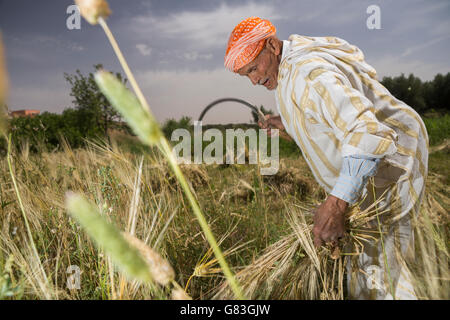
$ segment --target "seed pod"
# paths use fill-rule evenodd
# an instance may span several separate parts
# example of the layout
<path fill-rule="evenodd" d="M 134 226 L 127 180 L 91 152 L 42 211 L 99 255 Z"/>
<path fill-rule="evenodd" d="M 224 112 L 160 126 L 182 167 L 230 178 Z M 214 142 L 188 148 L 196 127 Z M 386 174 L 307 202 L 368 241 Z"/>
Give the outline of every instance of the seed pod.
<path fill-rule="evenodd" d="M 79 8 L 81 14 L 90 24 L 94 25 L 98 23 L 98 17 L 107 18 L 111 13 L 107 1 L 103 0 L 75 0 L 75 3 Z"/>
<path fill-rule="evenodd" d="M 136 97 L 131 91 L 127 89 L 123 83 L 110 73 L 102 70 L 96 73 L 95 78 L 97 84 L 102 92 L 107 98 L 112 105 L 124 118 L 133 130 L 143 142 L 151 145 L 157 143 L 162 136 L 158 123 L 148 109 L 144 109 Z"/>
<path fill-rule="evenodd" d="M 169 262 L 165 259 L 158 253 L 145 244 L 144 242 L 131 235 L 127 233 L 123 233 L 123 235 L 130 245 L 137 249 L 144 258 L 149 268 L 153 280 L 160 284 L 164 286 L 170 283 L 174 279 L 175 273 Z"/>

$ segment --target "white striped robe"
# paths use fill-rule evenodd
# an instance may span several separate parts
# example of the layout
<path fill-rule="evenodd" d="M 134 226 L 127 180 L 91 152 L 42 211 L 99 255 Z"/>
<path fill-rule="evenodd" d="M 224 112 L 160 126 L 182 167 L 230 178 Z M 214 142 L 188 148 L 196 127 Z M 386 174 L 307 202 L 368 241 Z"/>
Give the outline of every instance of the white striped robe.
<path fill-rule="evenodd" d="M 390 264 L 391 282 L 397 288 L 400 271 L 394 259 L 394 247 L 401 248 L 403 255 L 413 240 L 408 213 L 419 205 L 424 189 L 427 172 L 428 152 L 428 138 L 425 126 L 419 115 L 410 107 L 390 94 L 387 89 L 377 81 L 375 70 L 365 62 L 363 53 L 356 47 L 337 37 L 309 37 L 291 34 L 288 41 L 283 41 L 283 50 L 279 70 L 276 94 L 277 107 L 287 132 L 296 141 L 317 181 L 327 192 L 331 191 L 338 177 L 343 156 L 360 155 L 383 159 L 373 180 L 377 198 L 387 189 L 384 205 L 390 205 L 391 211 L 389 218 L 383 221 L 389 232 L 384 241 Z M 392 290 L 370 290 L 365 287 L 365 278 L 349 270 L 349 281 L 350 296 L 354 298 L 388 298 Z M 384 270 L 383 256 L 379 249 L 379 242 L 359 257 L 359 269 L 375 265 Z M 368 195 L 364 205 L 369 205 L 372 200 L 367 186 L 363 193 Z M 399 297 L 412 297 L 396 289 Z M 394 207 L 391 203 L 396 197 L 401 202 Z M 389 282 L 385 274 L 385 283 Z"/>

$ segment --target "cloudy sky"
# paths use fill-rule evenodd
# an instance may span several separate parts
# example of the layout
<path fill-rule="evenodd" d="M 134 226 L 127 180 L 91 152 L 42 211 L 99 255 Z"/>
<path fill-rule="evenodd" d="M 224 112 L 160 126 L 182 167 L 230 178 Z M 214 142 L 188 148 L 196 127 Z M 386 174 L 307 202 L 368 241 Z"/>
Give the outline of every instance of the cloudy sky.
<path fill-rule="evenodd" d="M 187 115 L 195 120 L 206 105 L 218 98 L 235 97 L 276 110 L 274 92 L 261 87 L 254 87 L 249 80 L 226 71 L 223 66 L 223 58 L 229 34 L 235 25 L 248 16 L 258 16 L 271 20 L 276 27 L 279 39 L 287 39 L 291 33 L 313 36 L 338 36 L 357 46 L 364 52 L 367 62 L 377 70 L 379 77 L 413 73 L 425 80 L 430 80 L 438 73 L 450 73 L 450 0 L 444 0 L 325 0 L 249 0 L 192 0 L 186 1 L 164 0 L 109 0 L 113 13 L 108 21 L 157 118 L 162 121 Z M 107 70 L 122 71 L 101 28 L 82 21 L 80 30 L 69 30 L 66 25 L 67 8 L 74 3 L 69 0 L 0 0 L 0 28 L 6 48 L 8 69 L 11 79 L 11 89 L 8 106 L 13 110 L 26 108 L 57 112 L 73 106 L 69 87 L 64 78 L 64 72 L 73 73 L 79 68 L 84 74 L 93 71 L 93 64 L 102 63 Z M 204 123 L 247 122 L 251 117 L 248 110 L 236 104 L 222 104 L 206 116 Z M 373 3 L 381 8 L 381 30 L 369 30 L 366 25 L 369 14 L 365 11 Z"/>

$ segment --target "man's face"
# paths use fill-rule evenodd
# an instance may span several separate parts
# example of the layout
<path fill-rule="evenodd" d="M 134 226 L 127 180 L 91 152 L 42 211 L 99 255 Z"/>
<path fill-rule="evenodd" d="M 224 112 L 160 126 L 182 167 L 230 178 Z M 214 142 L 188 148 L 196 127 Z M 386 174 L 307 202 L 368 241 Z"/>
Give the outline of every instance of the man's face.
<path fill-rule="evenodd" d="M 271 47 L 265 46 L 259 54 L 254 60 L 237 71 L 241 76 L 247 76 L 255 86 L 257 84 L 265 86 L 269 90 L 274 90 L 277 86 L 277 81 L 279 64 L 279 60 L 277 55 Z"/>

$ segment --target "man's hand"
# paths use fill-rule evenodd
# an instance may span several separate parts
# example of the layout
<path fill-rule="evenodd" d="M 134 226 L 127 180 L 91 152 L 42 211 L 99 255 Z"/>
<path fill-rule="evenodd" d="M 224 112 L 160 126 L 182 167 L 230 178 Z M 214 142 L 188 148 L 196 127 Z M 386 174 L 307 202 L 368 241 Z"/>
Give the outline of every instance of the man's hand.
<path fill-rule="evenodd" d="M 345 213 L 348 206 L 347 202 L 331 195 L 315 210 L 314 219 L 314 226 L 312 231 L 314 236 L 314 243 L 317 248 L 324 244 L 330 242 L 334 245 L 337 245 L 337 240 L 345 235 Z"/>
<path fill-rule="evenodd" d="M 258 121 L 258 126 L 262 128 L 263 129 L 267 129 L 267 135 L 270 136 L 272 135 L 271 129 L 278 129 L 279 131 L 280 137 L 281 137 L 288 140 L 292 140 L 292 139 L 286 132 L 280 116 L 269 115 L 265 115 L 265 122 Z"/>

